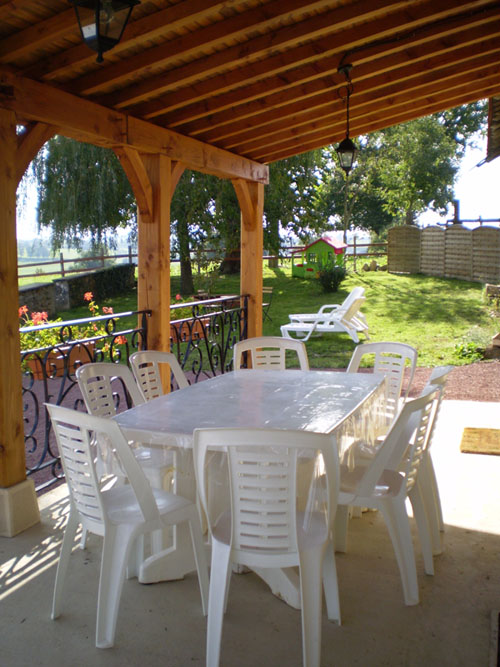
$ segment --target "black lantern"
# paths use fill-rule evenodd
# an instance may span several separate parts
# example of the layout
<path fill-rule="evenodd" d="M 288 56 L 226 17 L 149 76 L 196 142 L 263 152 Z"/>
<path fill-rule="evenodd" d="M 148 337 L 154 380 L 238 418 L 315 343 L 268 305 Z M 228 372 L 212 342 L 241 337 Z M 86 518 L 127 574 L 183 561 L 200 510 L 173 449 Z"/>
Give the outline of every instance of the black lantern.
<path fill-rule="evenodd" d="M 119 42 L 126 26 L 134 6 L 140 3 L 140 0 L 69 0 L 74 6 L 83 41 L 93 50 L 97 52 L 97 62 L 103 62 L 102 52 L 110 50 Z"/>
<path fill-rule="evenodd" d="M 338 68 L 338 72 L 344 75 L 347 82 L 345 88 L 346 110 L 346 137 L 338 146 L 336 150 L 339 157 L 340 165 L 347 175 L 348 175 L 353 166 L 354 161 L 356 156 L 357 150 L 355 145 L 349 136 L 349 122 L 350 100 L 350 95 L 352 94 L 353 88 L 350 76 L 350 71 L 353 65 L 347 64 Z"/>

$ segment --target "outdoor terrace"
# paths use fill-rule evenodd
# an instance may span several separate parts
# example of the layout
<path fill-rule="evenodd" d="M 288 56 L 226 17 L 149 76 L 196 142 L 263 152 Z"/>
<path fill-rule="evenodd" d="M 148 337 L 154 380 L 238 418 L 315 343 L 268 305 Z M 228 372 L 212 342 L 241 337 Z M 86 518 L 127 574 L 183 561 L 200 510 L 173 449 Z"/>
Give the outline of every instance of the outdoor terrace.
<path fill-rule="evenodd" d="M 443 554 L 435 559 L 435 577 L 426 576 L 415 539 L 421 601 L 416 607 L 405 607 L 392 547 L 382 518 L 373 511 L 351 521 L 348 554 L 337 555 L 337 562 L 343 623 L 340 628 L 323 617 L 322 665 L 462 666 L 499 664 L 492 623 L 493 611 L 497 632 L 500 604 L 500 582 L 498 568 L 500 551 L 499 488 L 500 457 L 460 454 L 459 445 L 463 426 L 500 426 L 498 403 L 444 400 L 433 446 L 434 460 L 441 490 L 446 528 Z M 7 667 L 34 664 L 44 667 L 71 663 L 76 667 L 91 664 L 106 667 L 143 664 L 176 667 L 205 663 L 206 620 L 201 615 L 197 580 L 194 574 L 183 581 L 143 586 L 133 579 L 125 583 L 119 615 L 115 649 L 97 650 L 94 643 L 96 602 L 100 557 L 99 539 L 92 536 L 85 551 L 76 548 L 71 561 L 64 614 L 55 622 L 49 619 L 57 556 L 66 518 L 67 498 L 64 485 L 41 497 L 42 523 L 13 538 L 1 538 L 0 593 L 4 632 L 0 640 L 1 663 Z M 221 665 L 301 665 L 300 613 L 278 600 L 254 574 L 233 575 L 223 637 Z"/>

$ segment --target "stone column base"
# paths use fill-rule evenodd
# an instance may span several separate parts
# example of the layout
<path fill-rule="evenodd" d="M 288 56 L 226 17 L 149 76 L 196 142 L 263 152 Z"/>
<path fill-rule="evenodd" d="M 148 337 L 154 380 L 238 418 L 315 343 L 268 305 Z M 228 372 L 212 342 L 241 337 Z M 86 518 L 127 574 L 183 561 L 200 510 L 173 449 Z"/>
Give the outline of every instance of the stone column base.
<path fill-rule="evenodd" d="M 27 479 L 11 487 L 5 488 L 0 488 L 0 536 L 5 537 L 12 537 L 40 522 L 40 514 L 33 480 Z"/>

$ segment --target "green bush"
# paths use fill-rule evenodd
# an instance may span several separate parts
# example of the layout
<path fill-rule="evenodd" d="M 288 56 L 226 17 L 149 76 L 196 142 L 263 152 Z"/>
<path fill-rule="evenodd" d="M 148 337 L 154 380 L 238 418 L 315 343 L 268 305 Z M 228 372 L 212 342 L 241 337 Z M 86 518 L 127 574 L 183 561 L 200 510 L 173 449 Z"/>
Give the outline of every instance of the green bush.
<path fill-rule="evenodd" d="M 324 292 L 336 292 L 340 285 L 347 275 L 347 271 L 344 266 L 336 265 L 331 265 L 320 268 L 317 274 L 318 279 L 322 287 Z"/>

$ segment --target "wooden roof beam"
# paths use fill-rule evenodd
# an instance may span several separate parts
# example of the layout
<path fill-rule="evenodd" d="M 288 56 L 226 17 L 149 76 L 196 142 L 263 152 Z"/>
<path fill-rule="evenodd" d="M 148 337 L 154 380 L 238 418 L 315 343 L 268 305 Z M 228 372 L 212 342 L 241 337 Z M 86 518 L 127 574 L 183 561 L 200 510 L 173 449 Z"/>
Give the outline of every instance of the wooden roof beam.
<path fill-rule="evenodd" d="M 491 54 L 500 53 L 500 43 L 495 39 L 487 43 L 478 45 L 475 56 L 464 62 L 434 69 L 431 65 L 432 59 L 427 64 L 423 63 L 420 72 L 408 67 L 398 70 L 399 77 L 393 72 L 372 78 L 355 87 L 355 95 L 352 99 L 352 104 L 358 107 L 366 100 L 372 100 L 372 93 L 376 93 L 380 102 L 400 90 L 407 93 L 417 91 L 427 84 L 443 85 L 449 80 L 459 80 L 468 73 L 477 71 L 491 63 Z M 314 92 L 314 87 L 310 85 L 311 94 L 299 97 L 296 93 L 290 102 L 279 106 L 270 104 L 267 110 L 260 113 L 254 111 L 250 123 L 245 117 L 239 118 L 238 109 L 234 111 L 233 117 L 223 124 L 212 118 L 214 129 L 206 132 L 202 136 L 205 141 L 224 141 L 224 146 L 234 148 L 243 137 L 262 136 L 262 128 L 269 125 L 274 121 L 282 122 L 285 117 L 304 111 L 335 106 L 344 109 L 342 101 L 330 90 L 325 91 L 325 85 L 319 94 Z M 196 134 L 190 125 L 181 131 L 191 136 Z"/>
<path fill-rule="evenodd" d="M 69 8 L 67 11 L 60 12 L 45 20 L 32 25 L 25 29 L 1 40 L 0 41 L 0 63 L 8 63 L 13 61 L 21 56 L 28 54 L 35 49 L 42 47 L 46 45 L 70 31 L 73 33 L 79 30 L 74 10 Z"/>
<path fill-rule="evenodd" d="M 80 138 L 93 143 L 110 147 L 131 147 L 146 153 L 162 153 L 174 160 L 184 163 L 190 168 L 225 178 L 242 178 L 246 180 L 264 183 L 268 183 L 268 170 L 266 166 L 171 131 L 163 129 L 144 121 L 102 107 L 49 86 L 14 75 L 6 69 L 0 69 L 0 107 L 15 111 L 20 122 L 30 120 L 55 125 L 59 128 L 61 133 Z"/>
<path fill-rule="evenodd" d="M 331 88 L 332 81 L 338 81 L 336 88 L 345 82 L 337 75 L 338 56 L 330 56 L 318 62 L 297 68 L 283 76 L 270 77 L 256 83 L 156 117 L 154 122 L 171 128 L 182 127 L 182 132 L 192 135 L 224 123 L 229 115 L 231 124 L 238 119 L 250 116 L 264 109 L 268 111 L 297 98 L 297 92 L 302 99 Z M 462 26 L 456 28 L 456 33 L 444 45 L 442 36 L 429 43 L 412 47 L 402 46 L 400 51 L 386 56 L 381 46 L 378 54 L 371 54 L 370 58 L 354 65 L 353 78 L 355 86 L 368 77 L 386 72 L 388 79 L 403 79 L 402 68 L 406 68 L 407 76 L 411 76 L 411 67 L 417 69 L 422 61 L 427 69 L 431 69 L 437 61 L 441 65 L 461 62 L 476 54 L 488 52 L 498 44 L 500 29 L 500 19 L 497 14 L 496 21 L 490 23 L 488 32 L 484 23 L 468 31 L 464 35 Z"/>
<path fill-rule="evenodd" d="M 273 56 L 278 49 L 291 49 L 295 44 L 297 50 L 280 54 L 274 59 L 279 70 L 284 70 L 297 60 L 298 54 L 304 61 L 318 59 L 318 49 L 339 50 L 338 39 L 345 49 L 358 34 L 358 44 L 372 34 L 372 24 L 368 20 L 375 12 L 388 11 L 394 6 L 397 10 L 407 3 L 401 2 L 384 2 L 380 0 L 364 0 L 356 5 L 357 14 L 353 17 L 352 6 L 343 6 L 322 15 L 313 17 L 291 26 L 287 26 L 247 42 L 204 57 L 180 67 L 162 73 L 126 87 L 116 92 L 99 98 L 99 102 L 107 106 L 118 108 L 126 107 L 167 91 L 173 86 L 194 84 L 194 91 L 205 86 L 197 81 L 200 77 L 205 78 L 212 74 L 217 75 L 224 66 L 236 70 L 215 77 L 219 86 L 226 76 L 234 88 L 234 79 L 238 77 L 237 67 L 247 65 L 255 60 Z M 300 42 L 306 40 L 310 41 L 311 35 L 318 37 L 322 33 L 328 33 L 324 40 L 300 46 Z M 255 68 L 255 80 L 263 76 L 265 70 L 259 69 L 259 63 L 252 63 Z M 248 71 L 240 73 L 239 81 L 248 79 Z M 438 2 L 445 3 L 449 11 L 450 0 L 434 0 L 434 4 Z M 386 19 L 380 19 L 380 30 L 386 23 Z M 399 21 L 403 20 L 403 15 L 398 13 Z M 204 94 L 211 94 L 205 87 Z M 360 23 L 355 31 L 352 27 Z M 332 44 L 332 35 L 336 36 Z"/>
<path fill-rule="evenodd" d="M 141 44 L 157 37 L 166 31 L 166 25 L 170 31 L 180 28 L 188 21 L 192 23 L 204 18 L 226 4 L 226 2 L 219 0 L 187 0 L 129 23 L 120 42 L 112 49 L 115 56 L 134 45 Z M 95 54 L 85 44 L 79 43 L 78 45 L 52 56 L 45 58 L 26 68 L 22 73 L 25 76 L 36 79 L 52 80 L 65 75 L 76 64 L 80 65 L 95 61 Z M 76 17 L 72 9 L 74 22 L 73 29 L 77 27 Z"/>
<path fill-rule="evenodd" d="M 159 69 L 166 66 L 172 58 L 187 58 L 199 55 L 200 49 L 219 48 L 230 38 L 243 38 L 251 31 L 271 28 L 296 8 L 301 8 L 306 4 L 312 7 L 323 4 L 320 0 L 289 0 L 285 3 L 281 0 L 276 1 L 261 7 L 260 6 L 168 41 L 136 54 L 125 60 L 114 63 L 81 77 L 71 84 L 71 92 L 88 95 L 97 93 L 104 87 L 118 84 L 132 75 L 147 69 Z M 305 22 L 311 31 L 315 22 L 315 33 L 326 33 L 330 27 L 320 14 Z M 300 37 L 295 37 L 295 41 L 303 37 L 302 22 L 282 29 L 294 34 L 300 32 Z M 271 32 L 262 37 L 252 41 L 260 40 L 265 41 L 268 49 L 273 42 L 275 33 Z M 245 45 L 239 44 L 233 50 L 246 55 Z"/>
<path fill-rule="evenodd" d="M 479 100 L 497 94 L 500 90 L 500 83 L 497 76 L 482 82 L 476 82 L 476 86 L 469 85 L 461 90 L 456 90 L 446 95 L 434 95 L 426 99 L 417 100 L 410 106 L 405 102 L 401 105 L 395 104 L 371 116 L 364 117 L 359 121 L 354 121 L 351 126 L 353 137 L 383 129 L 390 126 L 410 121 L 420 117 Z M 296 155 L 297 151 L 306 152 L 329 144 L 338 143 L 345 135 L 345 121 L 338 121 L 335 125 L 316 128 L 315 132 L 302 134 L 299 144 L 297 140 L 297 134 L 292 138 L 275 145 L 269 145 L 267 150 L 255 151 L 252 157 L 268 164 L 272 162 Z"/>
<path fill-rule="evenodd" d="M 500 71 L 500 65 L 487 67 L 468 73 L 468 76 L 458 76 L 446 82 L 434 82 L 421 86 L 420 91 L 391 91 L 391 94 L 383 97 L 379 96 L 376 91 L 363 96 L 363 100 L 356 103 L 351 106 L 350 120 L 352 127 L 363 119 L 371 117 L 378 112 L 385 114 L 390 114 L 396 106 L 403 107 L 408 104 L 417 105 L 423 99 L 427 105 L 428 98 L 439 94 L 440 99 L 445 99 L 449 96 L 457 97 L 457 90 L 469 92 L 469 86 L 477 91 L 482 81 L 494 81 Z M 246 142 L 234 143 L 232 147 L 240 154 L 249 155 L 257 155 L 268 150 L 270 145 L 315 131 L 322 127 L 330 127 L 339 121 L 345 128 L 345 109 L 339 108 L 332 114 L 325 105 L 325 109 L 322 113 L 316 109 L 305 111 L 290 117 L 287 130 L 280 130 L 281 124 L 271 123 L 265 129 L 253 134 L 253 142 L 250 136 Z"/>

